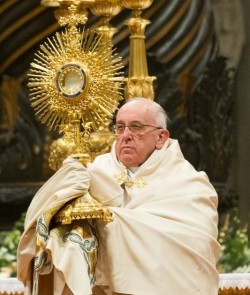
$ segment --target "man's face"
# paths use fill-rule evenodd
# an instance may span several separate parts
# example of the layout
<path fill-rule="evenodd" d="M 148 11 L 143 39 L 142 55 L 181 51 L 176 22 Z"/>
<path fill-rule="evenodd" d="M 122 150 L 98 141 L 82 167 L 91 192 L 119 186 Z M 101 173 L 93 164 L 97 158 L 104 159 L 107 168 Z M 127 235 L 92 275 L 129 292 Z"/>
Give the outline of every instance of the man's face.
<path fill-rule="evenodd" d="M 125 128 L 123 133 L 117 137 L 116 147 L 116 151 L 117 157 L 125 166 L 130 167 L 137 167 L 144 163 L 152 153 L 156 149 L 160 149 L 164 144 L 168 137 L 168 135 L 166 139 L 166 130 L 153 128 L 147 126 L 141 134 L 142 135 L 136 135 L 131 132 L 128 127 Z M 162 126 L 156 126 L 155 120 L 152 116 L 148 105 L 137 101 L 133 101 L 123 106 L 118 112 L 116 119 L 116 124 L 122 124 L 126 126 L 130 125 L 134 123 L 138 123 L 158 127 Z"/>

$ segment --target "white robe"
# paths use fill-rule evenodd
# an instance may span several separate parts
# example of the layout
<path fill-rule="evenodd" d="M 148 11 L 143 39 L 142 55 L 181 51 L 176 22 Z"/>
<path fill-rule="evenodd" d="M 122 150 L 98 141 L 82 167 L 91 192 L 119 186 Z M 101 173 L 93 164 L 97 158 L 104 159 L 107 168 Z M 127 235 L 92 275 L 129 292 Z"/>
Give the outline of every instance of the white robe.
<path fill-rule="evenodd" d="M 36 195 L 28 211 L 24 236 L 20 242 L 18 253 L 18 276 L 24 283 L 31 280 L 28 270 L 35 254 L 34 245 L 35 234 L 34 229 L 34 224 L 39 216 L 44 210 L 60 200 L 67 201 L 71 198 L 84 194 L 88 189 L 94 198 L 111 209 L 115 221 L 107 223 L 97 220 L 98 257 L 95 272 L 97 285 L 106 286 L 114 292 L 138 295 L 172 295 L 176 294 L 197 295 L 218 295 L 218 276 L 216 265 L 219 255 L 220 247 L 217 241 L 217 228 L 218 218 L 217 207 L 218 197 L 204 172 L 197 172 L 188 161 L 184 159 L 176 140 L 169 139 L 165 146 L 160 150 L 156 150 L 149 158 L 135 173 L 133 180 L 128 180 L 128 170 L 116 160 L 114 144 L 111 153 L 99 156 L 86 169 L 77 162 L 70 158 L 65 161 L 63 166 Z M 63 274 L 61 281 L 71 289 L 77 285 L 72 294 L 87 295 L 91 294 L 91 287 L 86 285 L 86 278 L 76 282 L 69 273 L 69 269 L 60 266 L 51 248 L 52 258 L 56 270 Z M 74 259 L 74 270 L 80 274 L 84 263 L 79 254 L 78 259 Z M 47 204 L 38 208 L 33 204 L 41 204 L 47 197 Z M 59 179 L 62 187 L 58 183 Z"/>

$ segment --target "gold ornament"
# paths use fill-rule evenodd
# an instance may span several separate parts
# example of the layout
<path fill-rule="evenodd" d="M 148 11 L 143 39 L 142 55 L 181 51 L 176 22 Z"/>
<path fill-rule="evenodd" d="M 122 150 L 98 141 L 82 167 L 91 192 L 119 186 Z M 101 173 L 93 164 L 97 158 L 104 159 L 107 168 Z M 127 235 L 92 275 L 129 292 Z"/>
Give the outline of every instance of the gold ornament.
<path fill-rule="evenodd" d="M 139 188 L 145 187 L 147 183 L 143 177 L 138 177 L 134 179 L 130 179 L 126 173 L 123 172 L 119 174 L 114 176 L 118 183 L 120 184 L 124 183 L 126 187 L 130 188 L 131 187 L 134 185 L 138 187 Z"/>
<path fill-rule="evenodd" d="M 149 99 L 154 100 L 154 92 L 153 81 L 157 78 L 148 75 L 147 59 L 146 55 L 145 38 L 145 30 L 150 21 L 145 19 L 141 17 L 142 10 L 148 8 L 152 4 L 153 0 L 122 0 L 122 5 L 127 8 L 132 10 L 132 17 L 125 22 L 128 27 L 130 31 L 130 47 L 129 66 L 129 70 L 128 77 L 126 81 L 125 93 L 124 93 L 126 101 L 127 100 L 133 97 L 144 97 Z"/>
<path fill-rule="evenodd" d="M 31 70 L 29 84 L 30 89 L 31 103 L 35 110 L 38 117 L 52 129 L 54 129 L 61 124 L 69 124 L 74 119 L 80 120 L 83 125 L 86 122 L 91 122 L 94 130 L 112 118 L 113 112 L 117 109 L 118 103 L 122 98 L 121 94 L 123 78 L 119 71 L 123 66 L 120 58 L 116 56 L 112 57 L 111 43 L 106 39 L 99 36 L 96 32 L 89 30 L 85 30 L 81 32 L 78 30 L 66 29 L 64 33 L 58 33 L 51 39 L 41 46 L 41 50 L 36 54 L 37 58 L 31 64 Z"/>
<path fill-rule="evenodd" d="M 113 217 L 112 214 L 108 208 L 104 207 L 98 202 L 94 199 L 93 199 L 89 193 L 86 193 L 85 195 L 67 203 L 55 216 L 55 221 L 58 223 L 66 224 L 70 224 L 73 220 L 88 219 L 93 219 L 98 218 L 102 219 L 107 222 L 113 221 Z"/>
<path fill-rule="evenodd" d="M 77 5 L 69 5 L 68 14 L 64 12 L 58 19 L 60 25 L 67 26 L 62 33 L 57 32 L 54 36 L 42 45 L 31 65 L 30 79 L 28 85 L 30 89 L 31 104 L 40 120 L 51 129 L 59 128 L 64 137 L 61 143 L 57 142 L 52 148 L 54 155 L 54 162 L 52 161 L 53 168 L 59 168 L 64 156 L 70 151 L 72 156 L 80 160 L 84 166 L 92 160 L 90 139 L 91 131 L 96 131 L 106 127 L 110 121 L 122 97 L 121 91 L 124 78 L 120 71 L 123 66 L 120 59 L 113 51 L 111 40 L 92 30 L 81 30 L 77 28 L 77 24 L 86 22 L 86 14 L 78 18 L 79 13 Z M 106 221 L 112 221 L 112 215 L 109 209 L 100 204 L 87 193 L 81 197 L 75 199 L 60 210 L 55 216 L 56 222 L 67 224 L 76 219 L 100 218 Z M 65 143 L 69 148 L 65 152 Z M 94 152 L 99 153 L 98 148 Z M 56 153 L 60 150 L 61 154 Z"/>

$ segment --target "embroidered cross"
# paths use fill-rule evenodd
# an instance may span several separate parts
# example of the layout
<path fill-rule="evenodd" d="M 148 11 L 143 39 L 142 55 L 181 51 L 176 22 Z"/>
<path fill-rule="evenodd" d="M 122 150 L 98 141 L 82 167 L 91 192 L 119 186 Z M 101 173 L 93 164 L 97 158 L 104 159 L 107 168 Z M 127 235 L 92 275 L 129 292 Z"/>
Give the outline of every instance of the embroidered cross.
<path fill-rule="evenodd" d="M 141 177 L 136 178 L 133 180 L 128 178 L 127 174 L 123 172 L 119 174 L 114 176 L 116 180 L 120 183 L 124 183 L 126 187 L 133 187 L 131 186 L 135 185 L 140 188 L 145 186 L 146 184 L 145 180 Z"/>

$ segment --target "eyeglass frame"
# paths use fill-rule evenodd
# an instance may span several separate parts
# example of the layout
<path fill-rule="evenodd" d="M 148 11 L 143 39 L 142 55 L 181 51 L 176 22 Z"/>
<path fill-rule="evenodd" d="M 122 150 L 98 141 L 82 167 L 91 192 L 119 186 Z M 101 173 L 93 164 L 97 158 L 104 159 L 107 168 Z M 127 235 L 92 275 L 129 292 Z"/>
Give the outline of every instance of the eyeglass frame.
<path fill-rule="evenodd" d="M 137 134 L 132 130 L 131 129 L 131 125 L 135 124 L 137 125 L 141 125 L 139 126 L 143 128 L 146 127 L 151 127 L 155 129 L 155 130 L 159 129 L 163 129 L 162 127 L 150 125 L 148 124 L 143 124 L 139 122 L 133 122 L 131 123 L 127 125 L 126 125 L 122 123 L 116 123 L 113 128 L 114 128 L 115 134 L 116 136 L 120 136 L 125 132 L 126 126 L 132 134 L 136 136 L 141 136 L 143 135 L 143 131 L 145 131 L 145 129 L 140 130 L 141 134 Z M 120 125 L 124 128 L 122 132 L 120 133 L 117 132 L 117 127 L 115 126 Z"/>

